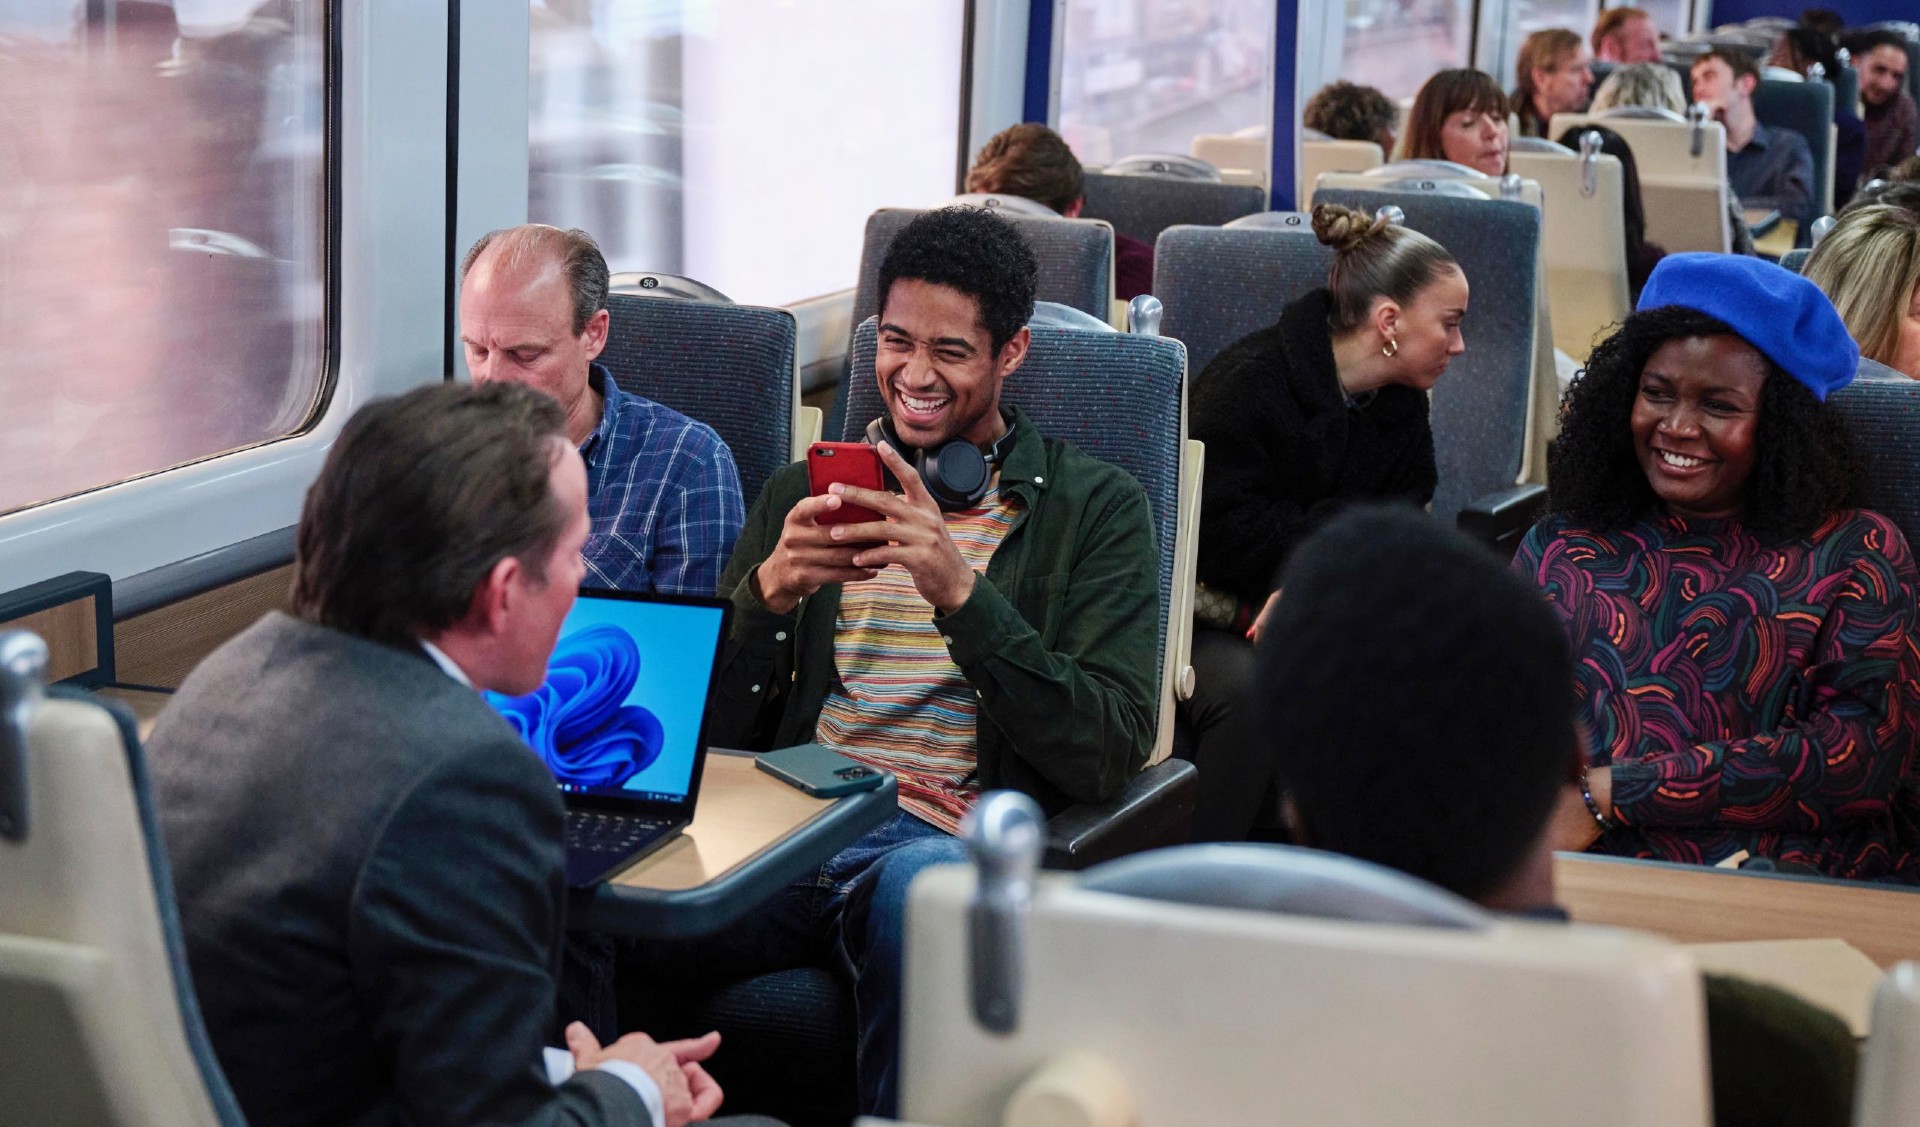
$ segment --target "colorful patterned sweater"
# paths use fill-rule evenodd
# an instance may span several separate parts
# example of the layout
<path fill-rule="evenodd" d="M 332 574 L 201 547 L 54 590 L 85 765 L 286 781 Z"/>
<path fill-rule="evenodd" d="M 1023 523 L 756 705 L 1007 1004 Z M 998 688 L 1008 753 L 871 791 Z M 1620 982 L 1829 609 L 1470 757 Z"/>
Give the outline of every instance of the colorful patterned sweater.
<path fill-rule="evenodd" d="M 1916 569 L 1899 529 L 1878 513 L 1854 510 L 1835 513 L 1808 539 L 1768 548 L 1735 520 L 1709 521 L 1657 516 L 1615 533 L 1596 533 L 1554 516 L 1532 529 L 1513 563 L 1543 590 L 1569 631 L 1576 668 L 1576 691 L 1595 766 L 1611 765 L 1617 829 L 1602 834 L 1595 851 L 1684 862 L 1714 864 L 1739 851 L 1812 867 L 1830 876 L 1920 882 L 1920 796 L 1913 777 L 1913 746 L 1920 715 L 1920 653 L 1916 653 Z"/>

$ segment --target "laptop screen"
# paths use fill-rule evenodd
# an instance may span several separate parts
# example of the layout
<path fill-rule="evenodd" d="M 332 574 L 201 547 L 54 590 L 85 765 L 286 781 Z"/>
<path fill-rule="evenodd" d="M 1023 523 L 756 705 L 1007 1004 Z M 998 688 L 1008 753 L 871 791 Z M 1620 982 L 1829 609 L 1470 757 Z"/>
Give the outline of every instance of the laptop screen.
<path fill-rule="evenodd" d="M 583 589 L 559 632 L 545 684 L 533 694 L 516 698 L 490 692 L 485 696 L 544 760 L 563 792 L 573 795 L 613 796 L 669 804 L 684 803 L 697 781 L 704 713 L 729 607 L 720 601 Z"/>

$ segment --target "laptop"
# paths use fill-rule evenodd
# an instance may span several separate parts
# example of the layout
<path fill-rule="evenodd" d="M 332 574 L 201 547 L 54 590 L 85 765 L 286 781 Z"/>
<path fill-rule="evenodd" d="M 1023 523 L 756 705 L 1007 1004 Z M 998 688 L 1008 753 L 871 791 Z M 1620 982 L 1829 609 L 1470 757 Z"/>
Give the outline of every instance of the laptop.
<path fill-rule="evenodd" d="M 583 588 L 560 630 L 544 685 L 533 694 L 517 698 L 489 692 L 485 698 L 521 735 L 551 771 L 567 805 L 567 881 L 573 888 L 594 885 L 669 841 L 692 821 L 705 758 L 704 718 L 730 618 L 731 604 L 718 599 Z"/>

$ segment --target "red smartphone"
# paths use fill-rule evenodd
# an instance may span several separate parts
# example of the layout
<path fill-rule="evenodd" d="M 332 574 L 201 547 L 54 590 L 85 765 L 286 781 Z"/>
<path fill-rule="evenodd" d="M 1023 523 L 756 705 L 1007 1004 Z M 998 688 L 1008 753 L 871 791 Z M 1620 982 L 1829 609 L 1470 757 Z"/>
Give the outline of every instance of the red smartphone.
<path fill-rule="evenodd" d="M 884 468 L 876 448 L 866 443 L 852 442 L 815 442 L 808 451 L 809 492 L 813 495 L 826 495 L 829 485 L 836 482 L 877 491 L 886 489 Z M 822 513 L 817 522 L 824 525 L 876 522 L 886 519 L 867 507 L 844 502 L 839 508 Z"/>

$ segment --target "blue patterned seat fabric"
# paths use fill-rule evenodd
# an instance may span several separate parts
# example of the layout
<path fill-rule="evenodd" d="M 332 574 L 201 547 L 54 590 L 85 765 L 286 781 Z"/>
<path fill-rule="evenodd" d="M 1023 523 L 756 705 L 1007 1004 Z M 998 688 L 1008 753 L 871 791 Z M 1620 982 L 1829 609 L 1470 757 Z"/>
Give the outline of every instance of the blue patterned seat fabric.
<path fill-rule="evenodd" d="M 1156 245 L 1153 292 L 1164 304 L 1161 332 L 1186 344 L 1192 377 L 1197 380 L 1216 355 L 1242 336 L 1275 323 L 1285 305 L 1317 286 L 1324 285 L 1332 259 L 1331 251 L 1318 242 L 1308 225 L 1285 228 L 1175 226 L 1162 233 Z"/>
<path fill-rule="evenodd" d="M 1182 180 L 1146 175 L 1113 175 L 1091 172 L 1085 175 L 1083 217 L 1107 220 L 1117 232 L 1153 244 L 1163 230 L 1178 224 L 1218 226 L 1239 217 L 1264 211 L 1267 205 L 1265 190 L 1256 186 Z"/>
<path fill-rule="evenodd" d="M 1526 203 L 1463 199 L 1412 192 L 1386 192 L 1329 189 L 1318 192 L 1314 201 L 1342 204 L 1371 213 L 1390 203 L 1403 209 L 1407 224 L 1445 246 L 1460 265 L 1470 285 L 1469 311 L 1463 326 L 1467 351 L 1454 359 L 1432 393 L 1432 421 L 1439 484 L 1432 504 L 1433 515 L 1451 525 L 1465 504 L 1515 485 L 1524 452 L 1533 365 L 1540 213 Z"/>
<path fill-rule="evenodd" d="M 1118 333 L 1034 328 L 1028 359 L 1006 380 L 1004 401 L 1018 405 L 1047 436 L 1069 442 L 1080 451 L 1125 469 L 1139 481 L 1149 498 L 1160 552 L 1160 652 L 1164 654 L 1172 585 L 1179 479 L 1185 351 L 1176 340 Z M 843 441 L 862 441 L 867 424 L 885 411 L 873 376 L 877 344 L 877 319 L 869 318 L 856 328 L 852 359 L 853 371 L 870 373 L 843 388 L 848 404 Z"/>
<path fill-rule="evenodd" d="M 790 461 L 797 334 L 794 316 L 786 310 L 612 293 L 608 300 L 612 323 L 608 343 L 600 358 L 623 389 L 646 397 L 711 426 L 728 445 L 735 460 L 746 504 L 750 506 L 772 471 Z"/>
<path fill-rule="evenodd" d="M 1920 545 L 1920 383 L 1871 360 L 1863 360 L 1855 382 L 1834 392 L 1827 402 L 1843 416 L 1867 468 L 1865 506 L 1886 516 L 1898 526 L 1911 545 Z"/>

